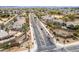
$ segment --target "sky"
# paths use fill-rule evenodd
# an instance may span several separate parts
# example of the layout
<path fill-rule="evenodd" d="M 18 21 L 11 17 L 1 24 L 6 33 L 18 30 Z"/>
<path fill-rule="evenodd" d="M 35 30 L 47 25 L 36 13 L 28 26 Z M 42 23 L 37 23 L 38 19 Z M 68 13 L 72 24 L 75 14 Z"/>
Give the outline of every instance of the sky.
<path fill-rule="evenodd" d="M 0 6 L 79 6 L 79 1 L 77 0 L 0 0 Z"/>

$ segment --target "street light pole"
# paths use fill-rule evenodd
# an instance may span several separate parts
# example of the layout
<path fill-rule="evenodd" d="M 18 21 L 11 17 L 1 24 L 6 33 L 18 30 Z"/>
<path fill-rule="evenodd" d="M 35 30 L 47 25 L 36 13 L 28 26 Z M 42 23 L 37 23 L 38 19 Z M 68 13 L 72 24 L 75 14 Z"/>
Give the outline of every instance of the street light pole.
<path fill-rule="evenodd" d="M 65 42 L 66 42 L 64 39 L 63 44 L 64 42 L 63 51 L 65 47 Z"/>
<path fill-rule="evenodd" d="M 30 45 L 28 41 L 28 52 L 30 52 Z"/>

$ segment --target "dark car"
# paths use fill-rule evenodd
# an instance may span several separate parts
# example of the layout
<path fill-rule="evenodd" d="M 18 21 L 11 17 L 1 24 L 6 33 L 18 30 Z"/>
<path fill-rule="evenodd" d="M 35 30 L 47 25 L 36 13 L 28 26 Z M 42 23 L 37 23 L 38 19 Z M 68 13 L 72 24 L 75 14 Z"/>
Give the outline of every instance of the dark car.
<path fill-rule="evenodd" d="M 46 38 L 51 39 L 49 37 Z"/>
<path fill-rule="evenodd" d="M 37 18 L 35 17 L 34 17 L 35 19 Z"/>
<path fill-rule="evenodd" d="M 43 30 L 42 27 L 41 30 Z"/>

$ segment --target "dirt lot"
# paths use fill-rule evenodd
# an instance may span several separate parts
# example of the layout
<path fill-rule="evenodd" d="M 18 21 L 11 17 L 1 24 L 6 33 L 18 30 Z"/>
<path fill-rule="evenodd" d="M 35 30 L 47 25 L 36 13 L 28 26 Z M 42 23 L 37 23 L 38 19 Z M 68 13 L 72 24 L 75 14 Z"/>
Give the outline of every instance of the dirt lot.
<path fill-rule="evenodd" d="M 75 19 L 74 21 L 69 21 L 65 23 L 69 24 L 73 24 L 75 25 L 79 24 L 79 19 Z"/>
<path fill-rule="evenodd" d="M 53 31 L 50 30 L 50 32 L 52 35 L 54 31 L 56 34 L 57 35 L 54 35 L 56 39 L 57 42 L 63 44 L 68 44 L 73 43 L 79 41 L 79 39 L 73 38 L 72 37 L 68 38 L 69 36 L 73 34 L 73 32 L 71 32 L 61 29 L 53 29 Z"/>
<path fill-rule="evenodd" d="M 33 48 L 33 43 L 30 36 L 31 36 L 31 34 L 29 30 L 27 33 L 28 38 L 27 36 L 28 40 L 29 41 L 25 41 L 23 44 L 22 43 L 20 47 L 18 47 L 16 46 L 9 49 L 4 50 L 7 52 L 15 52 L 27 50 L 28 52 L 28 46 L 30 46 L 30 48 Z"/>

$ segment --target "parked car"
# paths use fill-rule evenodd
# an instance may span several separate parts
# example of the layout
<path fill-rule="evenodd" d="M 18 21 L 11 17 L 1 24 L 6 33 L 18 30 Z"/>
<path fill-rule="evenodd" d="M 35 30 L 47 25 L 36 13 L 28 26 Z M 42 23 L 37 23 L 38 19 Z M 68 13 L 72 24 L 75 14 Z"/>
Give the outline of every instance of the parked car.
<path fill-rule="evenodd" d="M 43 30 L 42 27 L 41 30 Z"/>

